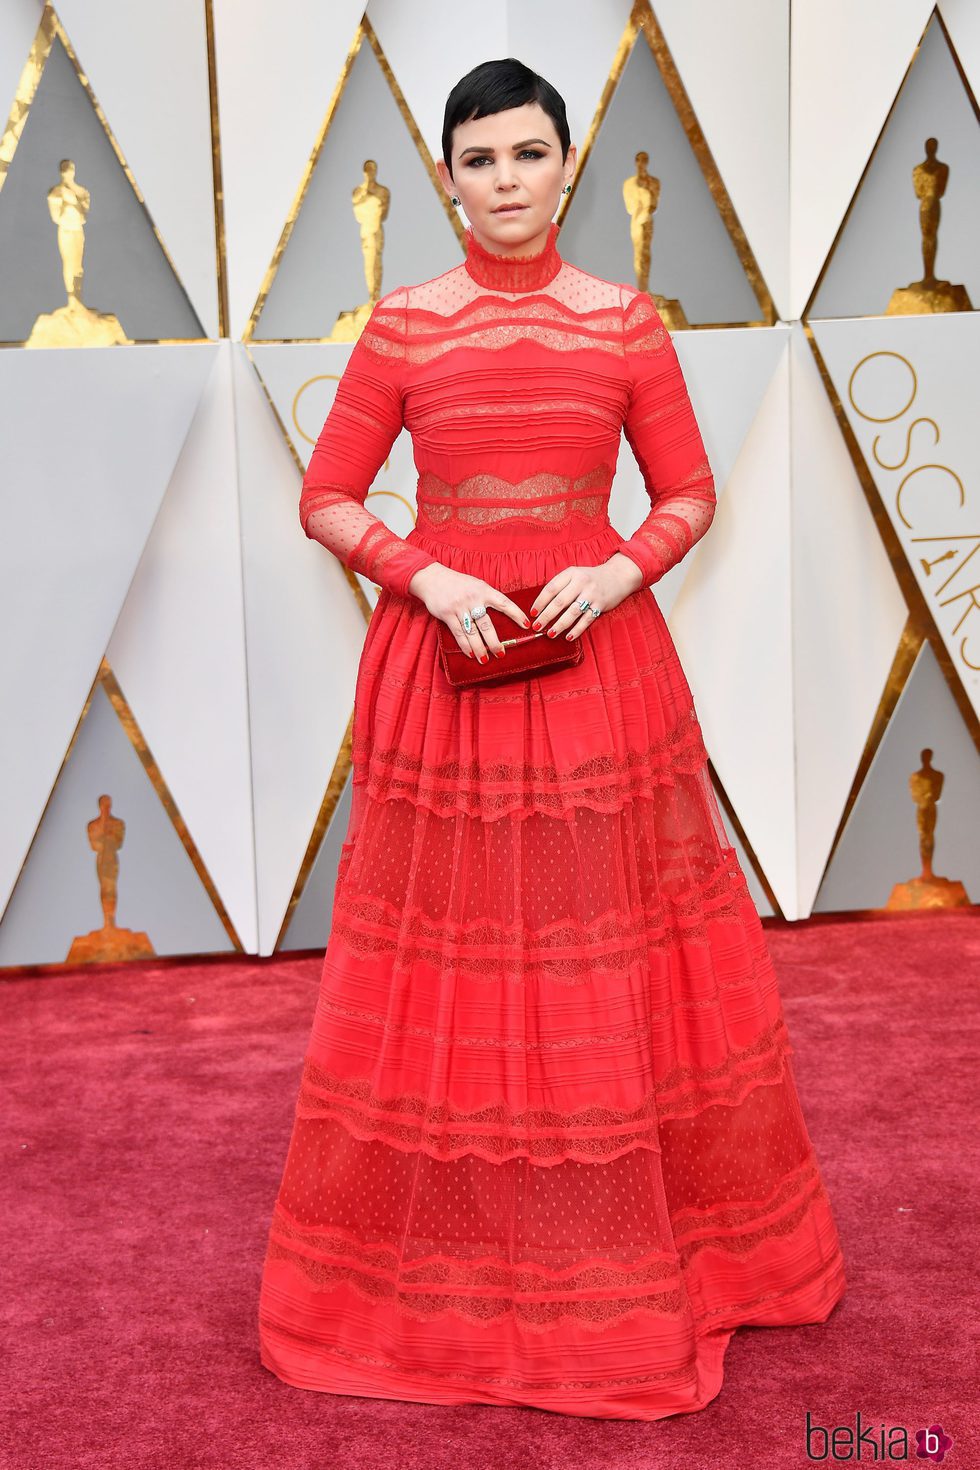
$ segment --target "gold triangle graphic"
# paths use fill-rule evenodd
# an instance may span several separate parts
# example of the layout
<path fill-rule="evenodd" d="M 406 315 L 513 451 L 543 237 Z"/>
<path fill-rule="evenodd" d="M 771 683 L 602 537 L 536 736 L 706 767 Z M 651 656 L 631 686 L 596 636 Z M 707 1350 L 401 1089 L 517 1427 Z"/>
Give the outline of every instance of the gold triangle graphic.
<path fill-rule="evenodd" d="M 463 249 L 464 230 L 441 185 L 431 156 L 370 22 L 365 12 L 358 26 L 326 111 L 320 130 L 303 173 L 295 196 L 242 338 L 247 343 L 255 340 L 255 333 L 262 311 L 278 272 L 322 153 L 324 145 L 344 94 L 356 58 L 365 39 L 369 43 L 443 209 Z M 289 341 L 316 343 L 330 343 L 330 338 L 296 338 Z M 282 341 L 275 338 L 261 338 L 262 346 Z"/>
<path fill-rule="evenodd" d="M 56 40 L 61 44 L 73 68 L 76 79 L 86 95 L 159 247 L 191 313 L 201 329 L 200 336 L 188 338 L 132 339 L 140 342 L 151 341 L 167 345 L 208 340 L 169 251 L 153 219 L 145 199 L 53 5 L 46 0 L 40 23 L 16 88 L 14 101 L 0 140 L 0 192 L 4 185 Z M 25 342 L 4 342 L 3 346 L 27 346 Z M 216 117 L 216 104 L 212 102 L 212 115 Z M 209 44 L 209 70 L 211 64 Z"/>
<path fill-rule="evenodd" d="M 845 235 L 852 215 L 886 134 L 896 107 L 907 84 L 926 34 L 934 21 L 939 25 L 943 38 L 976 118 L 980 123 L 980 106 L 974 93 L 938 6 L 934 6 L 923 28 L 872 148 L 802 312 L 801 320 L 805 323 L 813 316 L 815 302 L 840 244 Z"/>
<path fill-rule="evenodd" d="M 129 705 L 107 660 L 103 658 L 80 714 L 44 807 L 39 816 L 32 839 L 11 892 L 11 899 L 27 866 L 53 796 L 61 780 L 91 706 L 96 687 L 101 686 L 118 718 L 186 852 L 235 950 L 244 954 L 244 947 L 197 847 Z M 72 969 L 76 966 L 68 961 L 44 965 L 45 972 Z"/>
<path fill-rule="evenodd" d="M 692 330 L 773 325 L 779 320 L 777 310 L 701 127 L 662 30 L 648 0 L 635 0 L 595 114 L 578 154 L 578 163 L 570 194 L 562 198 L 557 219 L 559 226 L 572 205 L 585 168 L 628 62 L 640 36 L 647 44 L 738 258 L 760 307 L 762 321 L 700 323 L 684 328 Z"/>

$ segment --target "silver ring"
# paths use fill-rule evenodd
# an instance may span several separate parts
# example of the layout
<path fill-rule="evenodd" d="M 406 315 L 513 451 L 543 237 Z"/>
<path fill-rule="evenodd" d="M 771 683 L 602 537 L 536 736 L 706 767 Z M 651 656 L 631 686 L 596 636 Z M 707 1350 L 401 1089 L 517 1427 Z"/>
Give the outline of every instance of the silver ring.
<path fill-rule="evenodd" d="M 583 612 L 590 607 L 590 603 L 588 599 L 582 598 L 577 603 L 578 608 Z"/>
<path fill-rule="evenodd" d="M 601 614 L 601 609 L 593 606 L 591 609 L 593 617 L 597 617 Z"/>
<path fill-rule="evenodd" d="M 478 604 L 470 610 L 474 619 L 477 619 L 487 614 L 486 605 Z"/>
<path fill-rule="evenodd" d="M 472 627 L 472 623 L 469 612 L 465 612 L 462 616 L 461 620 L 464 631 L 468 634 L 471 632 Z"/>

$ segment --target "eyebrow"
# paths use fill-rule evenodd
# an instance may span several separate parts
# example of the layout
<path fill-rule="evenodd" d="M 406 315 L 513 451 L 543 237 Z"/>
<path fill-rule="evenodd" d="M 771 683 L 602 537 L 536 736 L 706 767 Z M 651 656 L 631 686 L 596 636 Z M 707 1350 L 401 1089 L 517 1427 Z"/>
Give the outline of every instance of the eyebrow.
<path fill-rule="evenodd" d="M 516 150 L 524 147 L 531 143 L 537 143 L 542 144 L 546 147 L 552 146 L 544 140 L 539 138 L 531 138 L 514 144 L 511 147 Z M 464 157 L 468 153 L 473 152 L 491 154 L 495 151 L 492 147 L 470 147 L 461 151 L 460 157 Z"/>

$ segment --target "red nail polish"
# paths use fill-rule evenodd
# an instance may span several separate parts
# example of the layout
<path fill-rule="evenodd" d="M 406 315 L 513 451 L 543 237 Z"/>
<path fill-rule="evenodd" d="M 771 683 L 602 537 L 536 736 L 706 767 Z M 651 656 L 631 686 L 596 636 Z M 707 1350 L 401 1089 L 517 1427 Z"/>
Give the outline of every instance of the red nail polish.
<path fill-rule="evenodd" d="M 558 629 L 548 629 L 548 637 L 552 637 L 556 636 Z"/>
<path fill-rule="evenodd" d="M 531 627 L 531 623 L 529 619 L 525 617 L 524 622 L 524 626 L 527 628 Z"/>
<path fill-rule="evenodd" d="M 533 624 L 533 628 L 538 631 L 542 626 L 540 621 L 535 621 Z"/>
<path fill-rule="evenodd" d="M 566 636 L 566 640 L 571 640 L 573 636 L 574 635 L 570 632 L 565 635 Z"/>
<path fill-rule="evenodd" d="M 480 660 L 481 664 L 488 662 L 488 655 L 481 655 Z"/>

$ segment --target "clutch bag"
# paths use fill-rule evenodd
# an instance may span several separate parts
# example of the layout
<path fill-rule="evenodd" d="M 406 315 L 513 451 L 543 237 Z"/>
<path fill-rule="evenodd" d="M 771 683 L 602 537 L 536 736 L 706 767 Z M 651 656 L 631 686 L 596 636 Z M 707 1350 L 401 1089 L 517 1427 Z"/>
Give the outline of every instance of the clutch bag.
<path fill-rule="evenodd" d="M 442 667 L 448 682 L 458 688 L 485 683 L 495 683 L 542 674 L 554 669 L 577 665 L 585 654 L 580 636 L 570 641 L 563 636 L 549 638 L 547 628 L 534 633 L 520 627 L 502 610 L 488 607 L 488 613 L 498 638 L 507 649 L 502 660 L 491 654 L 488 664 L 482 664 L 474 657 L 467 656 L 444 621 L 438 619 L 439 653 Z M 539 586 L 507 591 L 507 596 L 529 617 L 532 604 L 540 592 Z"/>

